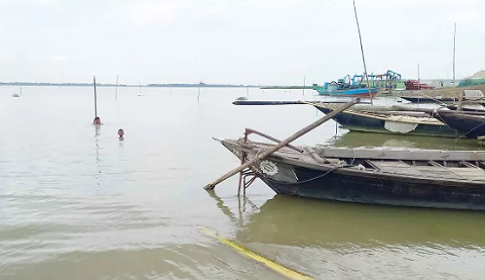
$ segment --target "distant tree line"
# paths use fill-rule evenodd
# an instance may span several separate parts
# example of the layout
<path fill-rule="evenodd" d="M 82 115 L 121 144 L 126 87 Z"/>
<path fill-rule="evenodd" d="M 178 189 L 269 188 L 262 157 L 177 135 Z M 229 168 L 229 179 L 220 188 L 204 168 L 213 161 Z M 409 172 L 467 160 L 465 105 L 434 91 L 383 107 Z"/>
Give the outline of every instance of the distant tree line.
<path fill-rule="evenodd" d="M 312 89 L 312 87 L 310 86 L 264 86 L 266 87 L 261 87 L 261 89 Z"/>
<path fill-rule="evenodd" d="M 154 84 L 142 85 L 110 84 L 97 83 L 96 85 L 102 87 L 116 87 L 114 86 L 123 87 L 182 87 L 222 87 L 220 88 L 227 87 L 261 87 L 254 85 L 243 85 L 221 84 L 206 84 L 202 83 L 194 84 Z M 57 83 L 35 82 L 0 82 L 0 86 L 93 86 L 93 83 Z"/>
<path fill-rule="evenodd" d="M 208 84 L 200 83 L 198 84 L 148 84 L 147 87 L 259 87 L 261 86 L 251 85 L 242 85 L 222 84 Z"/>

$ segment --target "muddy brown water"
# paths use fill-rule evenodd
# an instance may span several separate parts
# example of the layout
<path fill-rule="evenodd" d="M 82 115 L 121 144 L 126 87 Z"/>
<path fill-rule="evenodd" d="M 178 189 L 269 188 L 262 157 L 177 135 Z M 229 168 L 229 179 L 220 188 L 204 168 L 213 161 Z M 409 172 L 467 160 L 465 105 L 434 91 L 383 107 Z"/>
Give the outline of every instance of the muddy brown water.
<path fill-rule="evenodd" d="M 238 165 L 238 160 L 210 137 L 240 137 L 245 127 L 255 128 L 282 139 L 321 116 L 315 108 L 305 105 L 279 106 L 232 106 L 231 101 L 246 94 L 246 88 L 226 89 L 201 88 L 200 104 L 197 100 L 198 89 L 143 88 L 141 97 L 138 88 L 118 88 L 118 99 L 114 99 L 114 88 L 98 88 L 99 114 L 104 124 L 97 130 L 91 123 L 93 116 L 92 88 L 86 87 L 24 87 L 20 98 L 10 97 L 18 88 L 0 87 L 0 280 L 127 279 L 286 279 L 262 265 L 244 257 L 200 232 L 198 226 L 208 227 L 262 255 L 317 279 L 482 279 L 485 274 L 485 213 L 387 207 L 316 201 L 276 195 L 260 181 L 250 187 L 246 198 L 236 198 L 237 177 L 220 184 L 212 194 L 201 189 L 204 185 Z M 299 145 L 364 146 L 400 146 L 418 148 L 475 149 L 474 142 L 421 137 L 401 137 L 386 135 L 350 133 L 329 122 L 297 141 Z M 268 100 L 277 99 L 298 100 L 303 98 L 301 90 L 264 91 L 250 88 L 248 92 L 251 99 Z M 120 127 L 126 132 L 124 142 L 118 139 L 117 132 Z M 307 89 L 305 99 L 320 99 Z"/>

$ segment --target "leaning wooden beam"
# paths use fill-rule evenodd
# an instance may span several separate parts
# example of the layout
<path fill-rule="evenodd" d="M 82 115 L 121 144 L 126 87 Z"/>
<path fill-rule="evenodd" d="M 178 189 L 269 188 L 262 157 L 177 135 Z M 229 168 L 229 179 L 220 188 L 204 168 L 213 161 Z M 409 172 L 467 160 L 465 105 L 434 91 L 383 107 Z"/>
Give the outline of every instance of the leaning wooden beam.
<path fill-rule="evenodd" d="M 210 190 L 214 189 L 216 185 L 222 182 L 245 169 L 253 164 L 257 161 L 263 159 L 277 151 L 315 128 L 329 120 L 339 113 L 343 111 L 360 102 L 359 98 L 356 99 L 341 106 L 336 109 L 330 113 L 321 118 L 309 125 L 303 128 L 297 132 L 270 149 L 263 153 L 248 161 L 237 168 L 231 171 L 204 187 L 205 190 Z"/>
<path fill-rule="evenodd" d="M 250 128 L 246 128 L 246 135 L 248 135 L 251 133 L 253 133 L 268 139 L 277 143 L 283 142 L 271 136 L 256 130 Z M 304 153 L 304 150 L 300 148 L 295 147 L 291 145 L 288 145 L 286 146 L 300 153 Z"/>

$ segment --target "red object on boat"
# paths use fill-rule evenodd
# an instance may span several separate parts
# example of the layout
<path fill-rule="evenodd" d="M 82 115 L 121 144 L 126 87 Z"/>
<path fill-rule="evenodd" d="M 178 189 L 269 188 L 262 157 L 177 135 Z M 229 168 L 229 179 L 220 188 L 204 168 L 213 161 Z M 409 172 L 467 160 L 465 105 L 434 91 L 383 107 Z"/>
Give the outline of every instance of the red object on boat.
<path fill-rule="evenodd" d="M 414 90 L 429 89 L 433 89 L 434 87 L 426 84 L 416 80 L 408 80 L 410 81 L 406 81 L 405 84 L 406 90 Z"/>

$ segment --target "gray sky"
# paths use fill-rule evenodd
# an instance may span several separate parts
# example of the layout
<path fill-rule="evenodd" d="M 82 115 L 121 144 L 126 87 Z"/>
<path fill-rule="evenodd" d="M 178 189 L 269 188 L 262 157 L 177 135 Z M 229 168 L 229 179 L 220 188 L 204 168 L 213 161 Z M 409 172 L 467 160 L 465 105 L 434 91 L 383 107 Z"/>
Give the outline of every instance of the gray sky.
<path fill-rule="evenodd" d="M 119 73 L 121 83 L 197 83 L 202 80 L 207 83 L 278 84 L 302 84 L 306 74 L 308 83 L 334 80 L 347 74 L 362 73 L 363 69 L 351 0 L 154 0 L 0 0 L 0 81 L 79 82 L 90 82 L 94 73 L 101 83 L 114 83 Z M 457 47 L 456 72 L 457 78 L 469 76 L 485 67 L 485 0 L 357 0 L 357 4 L 368 70 L 376 74 L 391 69 L 408 78 L 417 78 L 417 64 L 420 63 L 421 78 L 452 78 L 453 23 L 457 21 Z"/>

